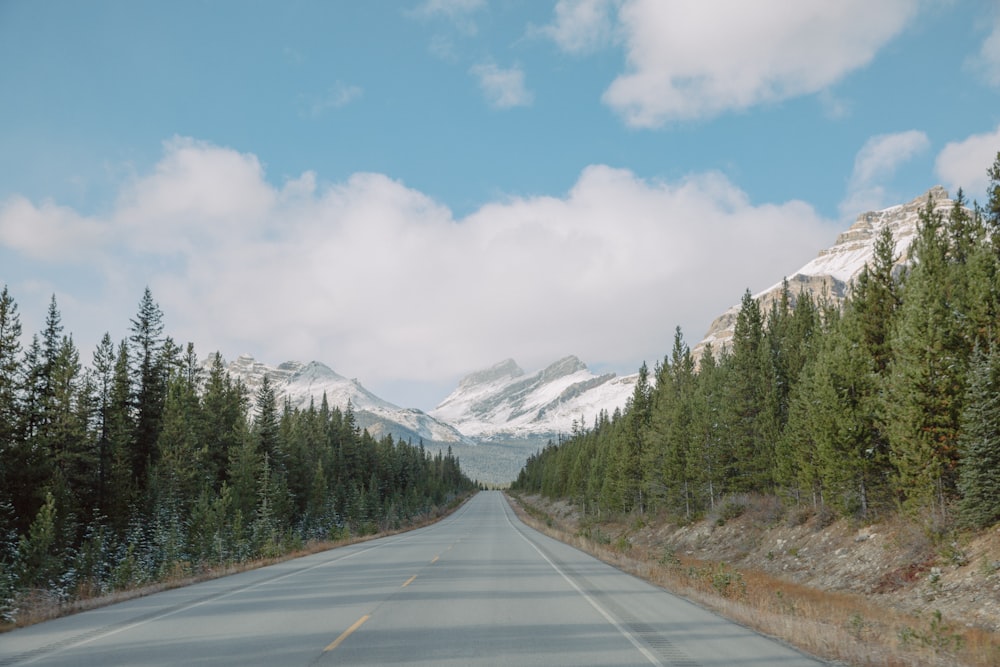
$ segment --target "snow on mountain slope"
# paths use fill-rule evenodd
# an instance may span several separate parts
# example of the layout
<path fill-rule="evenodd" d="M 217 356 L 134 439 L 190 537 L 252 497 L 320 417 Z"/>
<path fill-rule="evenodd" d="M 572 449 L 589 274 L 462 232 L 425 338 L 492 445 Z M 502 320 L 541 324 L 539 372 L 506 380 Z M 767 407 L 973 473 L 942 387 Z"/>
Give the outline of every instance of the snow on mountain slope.
<path fill-rule="evenodd" d="M 572 432 L 574 423 L 589 428 L 602 409 L 612 413 L 615 408 L 623 407 L 633 391 L 637 375 L 618 378 L 615 374 L 594 375 L 577 357 L 568 356 L 531 375 L 527 375 L 513 360 L 506 360 L 490 368 L 472 373 L 461 380 L 457 389 L 429 414 L 452 425 L 466 436 L 482 440 L 537 439 Z"/>
<path fill-rule="evenodd" d="M 920 211 L 926 207 L 928 200 L 932 200 L 934 210 L 946 213 L 954 204 L 943 187 L 936 186 L 923 195 L 908 203 L 861 214 L 850 228 L 840 234 L 834 244 L 787 278 L 793 298 L 803 289 L 815 297 L 826 296 L 835 301 L 842 300 L 847 294 L 852 283 L 874 256 L 874 242 L 879 232 L 887 225 L 892 232 L 900 265 L 909 261 L 908 251 L 916 234 Z M 711 344 L 715 353 L 731 342 L 735 323 L 740 308 L 738 303 L 718 317 L 710 326 L 702 341 L 694 347 L 693 353 L 697 359 L 706 345 Z M 755 295 L 765 312 L 780 294 L 782 286 L 780 281 L 771 287 Z"/>
<path fill-rule="evenodd" d="M 274 388 L 279 405 L 288 400 L 293 408 L 306 409 L 312 401 L 318 408 L 325 393 L 329 405 L 344 410 L 350 402 L 358 425 L 377 438 L 387 434 L 415 442 L 422 440 L 428 445 L 460 443 L 469 444 L 455 428 L 440 422 L 420 410 L 401 408 L 380 398 L 366 389 L 355 379 L 344 378 L 322 363 L 315 361 L 304 364 L 293 360 L 274 367 L 259 362 L 249 355 L 242 355 L 228 365 L 227 369 L 233 378 L 242 380 L 249 390 L 252 403 L 266 375 Z"/>

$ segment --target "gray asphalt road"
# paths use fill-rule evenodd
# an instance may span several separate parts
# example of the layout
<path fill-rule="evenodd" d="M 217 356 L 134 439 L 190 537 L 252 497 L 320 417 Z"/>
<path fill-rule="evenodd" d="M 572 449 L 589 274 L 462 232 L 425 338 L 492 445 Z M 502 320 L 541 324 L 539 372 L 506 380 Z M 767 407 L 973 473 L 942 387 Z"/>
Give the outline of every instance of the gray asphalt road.
<path fill-rule="evenodd" d="M 500 493 L 480 493 L 455 514 L 434 526 L 92 611 L 0 635 L 0 665 L 169 665 L 192 664 L 251 665 L 634 665 L 799 667 L 823 664 L 610 567 L 578 551 L 533 531 L 518 520 Z"/>

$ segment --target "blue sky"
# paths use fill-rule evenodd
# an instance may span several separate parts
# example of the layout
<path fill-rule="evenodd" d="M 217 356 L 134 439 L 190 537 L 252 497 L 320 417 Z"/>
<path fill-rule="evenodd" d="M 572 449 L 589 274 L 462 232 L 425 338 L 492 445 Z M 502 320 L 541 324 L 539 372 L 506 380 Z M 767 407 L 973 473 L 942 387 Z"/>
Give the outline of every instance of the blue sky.
<path fill-rule="evenodd" d="M 967 0 L 673 2 L 650 0 L 409 0 L 405 2 L 77 2 L 0 0 L 0 277 L 18 303 L 26 334 L 39 331 L 52 293 L 86 361 L 104 331 L 120 340 L 147 284 L 164 311 L 168 333 L 206 354 L 218 348 L 228 359 L 247 352 L 266 362 L 318 359 L 395 403 L 430 409 L 467 373 L 511 356 L 530 371 L 567 354 L 577 354 L 594 369 L 627 373 L 663 357 L 679 324 L 691 345 L 745 289 L 762 290 L 809 261 L 861 212 L 911 200 L 938 183 L 983 200 L 986 169 L 1000 148 L 1000 9 L 996 3 Z"/>

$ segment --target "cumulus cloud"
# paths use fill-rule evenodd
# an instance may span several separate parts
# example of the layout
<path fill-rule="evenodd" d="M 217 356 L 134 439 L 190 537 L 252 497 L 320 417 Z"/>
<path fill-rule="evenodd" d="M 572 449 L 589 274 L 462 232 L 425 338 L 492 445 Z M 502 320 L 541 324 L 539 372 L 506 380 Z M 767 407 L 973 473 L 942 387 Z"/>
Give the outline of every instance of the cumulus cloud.
<path fill-rule="evenodd" d="M 72 209 L 48 201 L 37 206 L 22 196 L 15 196 L 0 204 L 0 247 L 6 247 L 28 258 L 35 260 L 52 260 L 66 262 L 84 261 L 88 254 L 108 240 L 109 224 L 82 216 Z"/>
<path fill-rule="evenodd" d="M 911 130 L 897 133 L 874 136 L 868 140 L 856 156 L 853 170 L 849 181 L 847 195 L 840 205 L 841 215 L 846 218 L 852 218 L 863 212 L 883 209 L 886 205 L 887 194 L 884 184 L 900 165 L 927 149 L 930 141 L 923 131 Z"/>
<path fill-rule="evenodd" d="M 713 318 L 738 300 L 744 289 L 762 290 L 796 269 L 832 240 L 835 231 L 802 201 L 759 205 L 719 173 L 698 173 L 676 182 L 650 181 L 625 170 L 598 165 L 587 167 L 567 194 L 493 201 L 457 220 L 446 206 L 386 175 L 359 172 L 344 182 L 320 185 L 311 171 L 277 186 L 269 182 L 256 156 L 186 138 L 166 141 L 164 158 L 149 173 L 124 186 L 116 209 L 101 219 L 86 220 L 71 211 L 21 199 L 0 209 L 0 251 L 59 260 L 66 243 L 56 232 L 82 223 L 91 251 L 77 258 L 93 267 L 116 266 L 116 275 L 91 292 L 84 283 L 62 284 L 58 289 L 87 313 L 115 311 L 121 337 L 146 284 L 165 312 L 167 329 L 179 342 L 194 341 L 202 355 L 219 348 L 228 359 L 246 351 L 274 364 L 287 359 L 319 359 L 375 390 L 398 382 L 443 386 L 440 395 L 424 396 L 419 407 L 432 408 L 463 374 L 510 356 L 534 369 L 572 352 L 594 365 L 633 372 L 643 360 L 656 361 L 668 351 L 674 327 L 680 324 L 693 345 Z M 64 310 L 64 322 L 85 351 L 116 324 L 95 316 L 76 321 Z M 34 228 L 38 217 L 56 217 L 56 227 Z M 30 242 L 8 231 L 40 229 Z"/>
<path fill-rule="evenodd" d="M 491 106 L 501 109 L 523 106 L 530 106 L 533 101 L 533 94 L 526 89 L 524 72 L 518 66 L 507 69 L 501 68 L 492 63 L 481 63 L 473 66 L 470 71 L 477 79 L 484 95 Z"/>
<path fill-rule="evenodd" d="M 1000 11 L 996 11 L 992 30 L 983 42 L 978 52 L 968 60 L 967 65 L 979 74 L 988 85 L 1000 88 Z"/>
<path fill-rule="evenodd" d="M 607 45 L 612 41 L 614 32 L 614 10 L 620 4 L 619 0 L 559 0 L 554 9 L 554 19 L 552 23 L 542 28 L 541 32 L 553 40 L 563 50 L 570 53 L 585 53 Z"/>
<path fill-rule="evenodd" d="M 412 16 L 427 19 L 442 17 L 448 20 L 461 32 L 469 36 L 474 35 L 477 31 L 477 26 L 473 18 L 474 14 L 486 7 L 486 0 L 425 0 L 408 13 Z"/>
<path fill-rule="evenodd" d="M 872 61 L 877 51 L 900 32 L 919 9 L 919 4 L 910 0 L 885 0 L 874 4 L 865 0 L 806 0 L 790 3 L 783 0 L 704 2 L 697 0 L 604 0 L 562 0 L 547 33 L 567 52 L 581 52 L 614 34 L 623 42 L 628 68 L 606 90 L 603 99 L 633 127 L 656 127 L 670 121 L 711 117 L 721 113 L 822 91 Z M 608 25 L 615 7 L 613 26 Z"/>
<path fill-rule="evenodd" d="M 935 172 L 953 195 L 961 187 L 969 198 L 984 202 L 989 181 L 986 170 L 991 167 L 1000 151 L 1000 125 L 994 131 L 970 136 L 962 141 L 948 143 L 937 156 L 935 164 Z"/>

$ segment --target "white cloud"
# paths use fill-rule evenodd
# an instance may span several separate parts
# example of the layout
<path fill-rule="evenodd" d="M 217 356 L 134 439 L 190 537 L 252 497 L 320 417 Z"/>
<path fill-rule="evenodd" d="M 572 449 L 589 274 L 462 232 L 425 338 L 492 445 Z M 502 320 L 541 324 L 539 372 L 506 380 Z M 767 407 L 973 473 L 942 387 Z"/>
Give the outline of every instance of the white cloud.
<path fill-rule="evenodd" d="M 852 218 L 863 212 L 882 209 L 887 205 L 886 198 L 885 182 L 900 165 L 927 149 L 930 143 L 926 134 L 921 131 L 911 130 L 897 133 L 874 136 L 868 140 L 856 156 L 853 170 L 849 181 L 847 194 L 840 206 L 841 215 L 845 218 Z"/>
<path fill-rule="evenodd" d="M 585 53 L 607 45 L 612 41 L 614 32 L 613 10 L 620 4 L 620 0 L 559 0 L 554 9 L 554 19 L 551 24 L 542 28 L 541 32 L 551 38 L 563 50 L 570 53 Z"/>
<path fill-rule="evenodd" d="M 968 198 L 984 202 L 989 181 L 987 171 L 993 164 L 1000 149 L 1000 125 L 994 131 L 970 136 L 962 141 L 948 143 L 938 155 L 935 164 L 935 172 L 953 196 L 961 186 Z"/>
<path fill-rule="evenodd" d="M 272 364 L 288 359 L 319 359 L 377 391 L 384 386 L 446 386 L 441 395 L 422 396 L 422 408 L 431 408 L 460 376 L 509 356 L 534 369 L 572 352 L 592 364 L 634 372 L 642 360 L 655 361 L 668 352 L 673 330 L 679 324 L 693 344 L 713 318 L 738 300 L 744 289 L 761 290 L 802 265 L 831 241 L 835 231 L 805 203 L 753 204 L 739 188 L 718 173 L 695 174 L 679 182 L 649 181 L 624 170 L 597 165 L 584 170 L 570 192 L 560 196 L 516 198 L 489 203 L 463 219 L 425 195 L 381 174 L 356 174 L 345 182 L 320 186 L 311 171 L 278 187 L 268 182 L 256 156 L 187 139 L 173 139 L 156 169 L 124 187 L 116 211 L 86 223 L 102 233 L 89 235 L 91 251 L 78 258 L 99 274 L 104 266 L 116 267 L 100 289 L 91 291 L 82 283 L 56 285 L 81 318 L 63 310 L 65 324 L 87 356 L 105 329 L 123 333 L 146 284 L 164 310 L 167 330 L 178 342 L 195 341 L 202 355 L 219 348 L 228 359 L 246 351 Z M 0 230 L 21 229 L 51 210 L 24 200 L 0 210 Z M 31 247 L 0 235 L 4 248 L 25 257 L 64 244 L 50 233 Z M 60 209 L 64 228 L 83 220 L 69 209 Z"/>
<path fill-rule="evenodd" d="M 48 201 L 36 206 L 24 197 L 15 196 L 0 204 L 0 247 L 7 247 L 27 257 L 35 260 L 69 262 L 84 260 L 93 249 L 100 247 L 107 239 L 109 226 L 101 221 L 87 218 L 68 208 Z"/>
<path fill-rule="evenodd" d="M 533 94 L 525 88 L 524 73 L 519 67 L 504 69 L 492 63 L 484 63 L 473 66 L 470 71 L 478 80 L 481 89 L 487 100 L 493 107 L 503 109 L 522 106 L 530 106 L 533 101 Z"/>
<path fill-rule="evenodd" d="M 472 17 L 475 13 L 486 7 L 486 0 L 425 0 L 408 13 L 413 16 L 424 19 L 442 17 L 448 20 L 461 32 L 469 36 L 476 34 L 477 26 Z"/>
<path fill-rule="evenodd" d="M 555 19 L 546 32 L 567 52 L 581 52 L 606 41 L 612 33 L 624 43 L 628 70 L 617 78 L 604 93 L 604 102 L 620 113 L 631 127 L 656 127 L 670 121 L 709 117 L 728 111 L 824 91 L 851 72 L 867 65 L 887 42 L 900 33 L 921 5 L 911 0 L 884 0 L 874 4 L 866 0 L 802 0 L 795 2 L 776 0 L 705 2 L 698 0 L 585 0 L 570 2 L 562 1 L 556 6 Z M 614 24 L 609 26 L 612 8 L 618 6 Z"/>
<path fill-rule="evenodd" d="M 263 180 L 263 168 L 257 157 L 186 138 L 176 137 L 164 143 L 165 156 L 156 166 L 153 173 L 128 183 L 121 191 L 113 222 L 133 248 L 146 252 L 179 254 L 194 253 L 198 246 L 219 243 L 232 236 L 260 226 L 270 215 L 277 193 L 259 186 Z"/>
<path fill-rule="evenodd" d="M 1000 87 L 1000 10 L 995 15 L 992 31 L 983 42 L 978 53 L 969 59 L 967 64 L 981 75 L 984 81 L 991 86 Z"/>
<path fill-rule="evenodd" d="M 321 96 L 301 96 L 300 101 L 302 115 L 315 119 L 321 117 L 330 111 L 342 108 L 361 98 L 364 90 L 359 86 L 338 81 Z"/>

